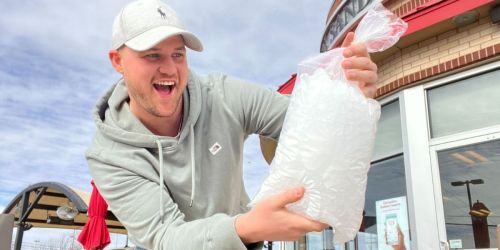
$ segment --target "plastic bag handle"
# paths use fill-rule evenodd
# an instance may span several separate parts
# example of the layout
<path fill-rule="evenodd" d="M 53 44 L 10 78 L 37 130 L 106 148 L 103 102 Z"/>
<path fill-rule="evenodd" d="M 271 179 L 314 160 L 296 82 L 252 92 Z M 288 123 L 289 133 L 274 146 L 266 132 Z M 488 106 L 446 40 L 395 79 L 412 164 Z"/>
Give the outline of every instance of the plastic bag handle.
<path fill-rule="evenodd" d="M 407 30 L 407 23 L 385 8 L 381 2 L 378 0 L 368 7 L 367 14 L 363 17 L 355 31 L 353 43 L 358 43 L 362 42 L 366 44 L 369 53 L 376 52 L 385 50 L 394 45 Z"/>

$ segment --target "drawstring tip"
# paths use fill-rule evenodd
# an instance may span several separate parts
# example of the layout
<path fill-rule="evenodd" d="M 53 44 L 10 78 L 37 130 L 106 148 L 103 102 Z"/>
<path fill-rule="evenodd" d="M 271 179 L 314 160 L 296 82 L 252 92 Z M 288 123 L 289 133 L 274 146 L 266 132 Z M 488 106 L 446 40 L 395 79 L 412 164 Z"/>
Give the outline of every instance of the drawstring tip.
<path fill-rule="evenodd" d="M 192 207 L 193 201 L 193 199 L 191 199 L 190 202 L 189 207 Z"/>

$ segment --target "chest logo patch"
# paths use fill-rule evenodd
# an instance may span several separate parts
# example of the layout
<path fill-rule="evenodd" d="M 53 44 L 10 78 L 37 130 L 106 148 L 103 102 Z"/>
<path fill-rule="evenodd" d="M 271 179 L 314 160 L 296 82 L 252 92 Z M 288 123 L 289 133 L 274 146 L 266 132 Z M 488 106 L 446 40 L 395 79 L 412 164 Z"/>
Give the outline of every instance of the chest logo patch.
<path fill-rule="evenodd" d="M 210 151 L 212 155 L 216 155 L 222 148 L 222 146 L 217 142 L 216 142 L 209 148 L 209 152 Z"/>

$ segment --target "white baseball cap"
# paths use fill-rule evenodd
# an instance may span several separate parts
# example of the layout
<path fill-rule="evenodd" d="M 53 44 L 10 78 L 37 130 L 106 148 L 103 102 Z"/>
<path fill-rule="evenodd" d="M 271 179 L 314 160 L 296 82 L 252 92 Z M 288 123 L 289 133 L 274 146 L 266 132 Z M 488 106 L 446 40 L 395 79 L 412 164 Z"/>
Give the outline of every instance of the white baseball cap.
<path fill-rule="evenodd" d="M 202 52 L 203 48 L 201 41 L 192 33 L 186 30 L 182 24 L 175 11 L 160 0 L 139 0 L 130 3 L 124 7 L 114 20 L 112 36 L 112 48 L 117 49 L 124 45 L 136 51 L 144 51 L 153 47 L 157 44 L 166 39 L 176 35 L 182 35 L 185 45 L 193 50 Z"/>

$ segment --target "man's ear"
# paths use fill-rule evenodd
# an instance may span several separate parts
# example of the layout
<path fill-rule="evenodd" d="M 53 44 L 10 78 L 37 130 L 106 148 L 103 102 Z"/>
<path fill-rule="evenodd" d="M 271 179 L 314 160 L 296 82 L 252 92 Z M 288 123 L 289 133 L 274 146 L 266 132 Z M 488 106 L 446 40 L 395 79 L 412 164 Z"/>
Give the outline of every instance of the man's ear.
<path fill-rule="evenodd" d="M 113 67 L 117 72 L 123 74 L 123 68 L 121 54 L 117 51 L 119 50 L 110 50 L 108 54 L 108 56 Z"/>

